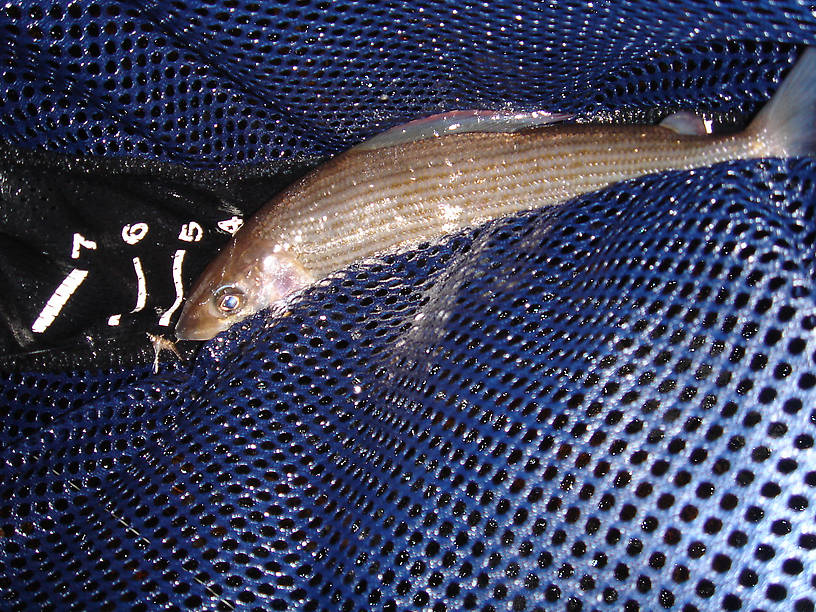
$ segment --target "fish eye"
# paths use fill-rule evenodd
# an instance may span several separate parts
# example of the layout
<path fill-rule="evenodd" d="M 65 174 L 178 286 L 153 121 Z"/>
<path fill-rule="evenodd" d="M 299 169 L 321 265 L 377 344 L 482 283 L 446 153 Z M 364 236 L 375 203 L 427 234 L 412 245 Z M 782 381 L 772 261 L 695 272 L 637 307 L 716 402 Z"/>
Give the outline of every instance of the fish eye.
<path fill-rule="evenodd" d="M 242 291 L 236 287 L 232 286 L 226 286 L 218 290 L 215 295 L 215 304 L 219 311 L 225 314 L 231 314 L 242 308 L 244 301 L 244 295 Z"/>

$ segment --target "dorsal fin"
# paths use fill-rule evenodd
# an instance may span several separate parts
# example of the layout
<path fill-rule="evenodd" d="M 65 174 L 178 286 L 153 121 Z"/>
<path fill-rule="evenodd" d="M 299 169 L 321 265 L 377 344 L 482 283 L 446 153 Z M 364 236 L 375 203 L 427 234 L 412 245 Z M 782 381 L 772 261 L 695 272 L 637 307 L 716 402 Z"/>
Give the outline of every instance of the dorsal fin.
<path fill-rule="evenodd" d="M 703 119 L 696 114 L 686 111 L 680 111 L 669 115 L 660 122 L 660 126 L 671 130 L 682 135 L 694 135 L 701 136 L 710 133 Z"/>
<path fill-rule="evenodd" d="M 372 150 L 452 134 L 480 132 L 514 132 L 565 120 L 572 116 L 568 114 L 560 114 L 537 111 L 522 113 L 510 113 L 486 110 L 466 110 L 442 113 L 419 119 L 394 127 L 361 143 L 354 148 L 358 150 Z"/>

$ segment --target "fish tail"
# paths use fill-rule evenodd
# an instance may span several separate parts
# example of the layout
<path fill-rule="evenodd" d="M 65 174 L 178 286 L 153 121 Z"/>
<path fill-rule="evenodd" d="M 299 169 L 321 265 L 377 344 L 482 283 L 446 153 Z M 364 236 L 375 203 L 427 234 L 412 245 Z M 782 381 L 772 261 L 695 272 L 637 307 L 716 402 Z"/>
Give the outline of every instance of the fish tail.
<path fill-rule="evenodd" d="M 768 155 L 781 157 L 816 154 L 816 47 L 808 47 L 800 57 L 771 100 L 760 112 L 750 125 L 748 131 L 758 136 L 768 146 Z"/>

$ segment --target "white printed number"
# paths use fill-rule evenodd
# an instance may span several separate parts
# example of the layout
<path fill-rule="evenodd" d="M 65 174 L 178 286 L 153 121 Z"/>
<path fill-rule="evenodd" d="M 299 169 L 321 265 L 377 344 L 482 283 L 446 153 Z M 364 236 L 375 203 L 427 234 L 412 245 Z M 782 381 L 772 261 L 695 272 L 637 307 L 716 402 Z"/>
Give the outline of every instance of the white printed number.
<path fill-rule="evenodd" d="M 85 237 L 78 233 L 73 233 L 73 240 L 71 256 L 74 259 L 79 259 L 81 247 L 82 248 L 93 250 L 97 249 L 97 243 L 91 240 L 87 240 Z"/>
<path fill-rule="evenodd" d="M 88 270 L 73 269 L 62 281 L 48 300 L 31 327 L 33 333 L 42 333 L 54 322 L 69 300 L 88 276 Z M 180 307 L 184 297 L 182 278 L 182 267 L 186 250 L 179 249 L 173 254 L 172 267 L 172 279 L 176 295 L 173 304 L 161 314 L 158 325 L 167 326 L 176 310 Z M 132 261 L 137 282 L 137 290 L 136 303 L 131 313 L 139 312 L 145 308 L 148 294 L 147 282 L 140 257 L 133 257 Z M 143 221 L 123 226 L 121 232 L 122 241 L 130 245 L 136 245 L 149 233 L 149 225 Z M 181 226 L 178 239 L 187 242 L 197 242 L 201 240 L 205 231 L 199 223 L 192 221 Z M 71 259 L 80 259 L 81 249 L 97 250 L 97 243 L 77 232 L 73 234 Z M 234 234 L 244 222 L 237 216 L 230 219 L 218 222 L 219 229 Z M 113 314 L 108 317 L 107 323 L 111 326 L 119 326 L 122 314 Z"/>
<path fill-rule="evenodd" d="M 200 241 L 203 235 L 203 228 L 196 222 L 192 221 L 183 225 L 178 237 L 181 240 L 188 242 L 196 242 Z"/>
<path fill-rule="evenodd" d="M 217 223 L 217 227 L 223 231 L 230 234 L 234 234 L 242 227 L 243 223 L 243 219 L 234 215 L 232 218 L 220 221 Z"/>
<path fill-rule="evenodd" d="M 143 222 L 125 225 L 122 229 L 121 235 L 124 242 L 128 244 L 133 245 L 139 242 L 145 237 L 149 230 L 149 226 Z"/>
<path fill-rule="evenodd" d="M 69 299 L 84 281 L 88 274 L 88 270 L 73 269 L 63 280 L 48 300 L 31 327 L 33 333 L 43 333 L 54 322 Z M 82 248 L 97 250 L 97 242 L 87 239 L 76 231 L 73 235 L 71 254 L 71 259 L 78 259 Z"/>

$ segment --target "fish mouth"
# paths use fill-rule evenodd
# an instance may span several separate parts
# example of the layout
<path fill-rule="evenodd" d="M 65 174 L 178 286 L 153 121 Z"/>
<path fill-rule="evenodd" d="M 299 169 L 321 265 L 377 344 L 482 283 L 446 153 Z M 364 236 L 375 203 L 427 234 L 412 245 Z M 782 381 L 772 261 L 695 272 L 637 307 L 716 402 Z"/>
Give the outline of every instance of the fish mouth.
<path fill-rule="evenodd" d="M 188 308 L 189 302 L 182 310 L 182 312 L 176 324 L 175 333 L 177 339 L 181 340 L 202 341 L 209 340 L 225 329 L 225 326 L 218 320 L 210 316 L 203 316 L 199 309 L 192 308 Z"/>
<path fill-rule="evenodd" d="M 175 333 L 178 340 L 202 341 L 212 339 L 221 330 L 212 330 L 212 331 L 179 324 L 176 326 Z"/>

